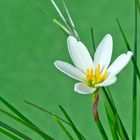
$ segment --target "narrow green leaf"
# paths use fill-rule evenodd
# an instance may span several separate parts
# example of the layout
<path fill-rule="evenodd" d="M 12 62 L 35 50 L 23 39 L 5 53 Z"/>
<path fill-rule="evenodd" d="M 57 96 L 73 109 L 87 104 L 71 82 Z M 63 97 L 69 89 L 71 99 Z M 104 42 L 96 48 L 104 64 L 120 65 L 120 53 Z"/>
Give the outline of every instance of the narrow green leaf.
<path fill-rule="evenodd" d="M 61 11 L 54 0 L 50 0 L 55 9 L 60 17 L 63 21 L 69 30 L 71 30 L 71 28 L 70 28 L 68 23 L 67 22 L 67 21 L 63 15 Z"/>
<path fill-rule="evenodd" d="M 66 128 L 61 122 L 58 118 L 54 117 L 53 116 L 54 119 L 64 132 L 68 137 L 70 140 L 74 140 L 74 139 Z"/>
<path fill-rule="evenodd" d="M 1 121 L 0 122 L 0 126 L 13 133 L 22 138 L 26 140 L 31 140 L 33 139 L 29 137 L 24 134 L 18 130 L 17 130 L 9 125 Z"/>
<path fill-rule="evenodd" d="M 106 133 L 104 129 L 100 120 L 100 118 L 97 122 L 96 120 L 96 125 L 97 125 L 100 132 L 104 140 L 108 140 Z"/>
<path fill-rule="evenodd" d="M 55 19 L 53 19 L 53 22 L 63 31 L 65 31 L 63 32 L 67 34 L 65 35 L 71 35 L 70 31 L 62 24 L 57 20 Z"/>
<path fill-rule="evenodd" d="M 117 22 L 121 33 L 125 42 L 126 46 L 129 51 L 132 51 L 130 46 L 125 35 L 120 23 L 118 18 L 117 17 Z M 132 61 L 135 68 L 135 70 L 139 79 L 140 82 L 140 72 L 138 66 L 134 57 L 133 55 L 132 57 Z"/>
<path fill-rule="evenodd" d="M 33 107 L 34 107 L 52 116 L 55 117 L 61 121 L 62 121 L 68 125 L 72 126 L 71 125 L 71 124 L 60 117 L 56 115 L 56 114 L 49 111 L 41 107 L 30 102 L 26 100 L 25 99 L 25 103 L 26 103 L 32 106 Z"/>
<path fill-rule="evenodd" d="M 40 135 L 41 136 L 46 139 L 47 138 L 46 135 L 47 134 L 45 134 L 38 128 L 33 126 L 27 122 L 26 122 L 23 120 L 19 118 L 14 115 L 13 115 L 10 113 L 2 109 L 0 109 L 0 113 L 1 112 L 9 117 L 22 124 L 29 128 Z M 48 139 L 50 138 L 49 136 Z M 52 140 L 51 138 L 50 140 Z"/>
<path fill-rule="evenodd" d="M 93 49 L 95 53 L 96 47 L 95 46 L 95 42 L 94 37 L 93 28 L 91 26 L 91 35 L 93 48 Z"/>
<path fill-rule="evenodd" d="M 52 21 L 53 18 L 51 16 L 46 10 L 47 9 L 45 9 L 38 3 L 36 6 L 47 16 L 50 21 Z"/>
<path fill-rule="evenodd" d="M 20 118 L 24 121 L 31 125 L 32 125 L 32 128 L 33 126 L 36 130 L 37 133 L 38 131 L 38 134 L 41 134 L 39 135 L 46 139 L 49 140 L 55 140 L 49 136 L 49 135 L 45 133 L 41 130 L 34 124 L 26 117 L 15 108 L 9 103 L 4 99 L 1 97 L 0 96 L 0 101 L 3 103 L 13 112 Z"/>
<path fill-rule="evenodd" d="M 5 98 L 0 97 L 0 101 L 4 104 L 13 112 L 18 116 L 24 120 L 25 121 L 33 125 L 35 125 L 21 113 L 10 104 L 4 99 Z"/>
<path fill-rule="evenodd" d="M 78 130 L 71 119 L 67 113 L 61 105 L 59 105 L 59 107 L 66 118 L 69 123 L 70 123 L 72 128 L 79 140 L 81 140 L 86 139 L 84 137 Z"/>
<path fill-rule="evenodd" d="M 71 28 L 74 33 L 75 37 L 79 40 L 79 36 L 75 28 L 75 26 L 70 14 L 68 9 L 64 0 L 61 0 L 65 9 L 67 15 L 70 25 L 70 27 L 73 27 Z"/>
<path fill-rule="evenodd" d="M 140 15 L 140 4 L 139 0 L 137 0 L 137 5 L 139 12 Z"/>
<path fill-rule="evenodd" d="M 134 66 L 133 75 L 133 106 L 132 104 L 133 108 L 131 109 L 133 109 L 132 118 L 132 140 L 136 140 L 137 134 L 137 75 L 135 67 Z M 134 34 L 134 54 L 135 62 L 137 65 L 137 39 L 138 35 L 137 37 L 138 28 L 137 21 L 138 23 L 137 18 L 137 0 L 135 0 L 135 13 L 134 11 L 135 15 L 135 24 L 134 31 L 135 29 Z"/>
<path fill-rule="evenodd" d="M 105 88 L 103 88 L 104 94 L 103 94 L 105 98 L 104 98 L 106 105 L 107 103 L 109 108 L 110 107 L 109 111 L 110 109 L 110 115 L 111 113 L 110 118 L 112 118 L 112 120 L 116 119 L 117 116 L 117 118 L 118 126 L 117 124 L 118 128 L 118 132 L 121 137 L 126 137 L 124 138 L 127 140 L 129 140 L 129 138 L 125 128 L 123 124 L 119 115 L 115 106 L 115 104 L 111 95 L 111 94 L 110 92 L 110 96 L 108 92 Z M 123 130 L 123 133 L 121 133 L 122 132 Z M 123 134 L 123 136 L 121 135 Z"/>
<path fill-rule="evenodd" d="M 0 128 L 0 132 L 7 136 L 8 137 L 14 140 L 21 140 L 21 139 L 9 132 L 4 129 Z"/>
<path fill-rule="evenodd" d="M 119 138 L 117 133 L 117 129 L 116 131 L 117 128 L 116 124 L 117 126 L 117 121 L 112 121 L 110 117 L 110 111 L 105 103 L 105 109 L 107 116 L 110 128 L 112 134 L 113 140 L 118 140 Z"/>

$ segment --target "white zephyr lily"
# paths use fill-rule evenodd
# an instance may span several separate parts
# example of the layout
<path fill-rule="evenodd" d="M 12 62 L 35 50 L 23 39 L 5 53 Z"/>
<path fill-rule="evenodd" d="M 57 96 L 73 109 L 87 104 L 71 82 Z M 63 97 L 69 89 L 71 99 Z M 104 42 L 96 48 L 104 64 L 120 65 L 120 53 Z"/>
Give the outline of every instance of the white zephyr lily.
<path fill-rule="evenodd" d="M 69 36 L 67 39 L 68 50 L 71 58 L 75 66 L 73 66 L 70 64 L 66 62 L 60 61 L 58 60 L 54 62 L 55 66 L 61 71 L 72 78 L 81 81 L 75 84 L 74 89 L 77 92 L 81 94 L 91 94 L 95 92 L 98 88 L 108 86 L 114 84 L 117 80 L 117 79 L 116 75 L 127 65 L 130 60 L 132 56 L 132 52 L 128 50 L 127 54 L 122 54 L 109 66 L 111 59 L 113 47 L 113 42 L 111 34 L 107 34 L 103 39 L 97 48 L 94 57 L 94 62 L 90 54 L 87 49 L 83 43 L 72 36 Z"/>

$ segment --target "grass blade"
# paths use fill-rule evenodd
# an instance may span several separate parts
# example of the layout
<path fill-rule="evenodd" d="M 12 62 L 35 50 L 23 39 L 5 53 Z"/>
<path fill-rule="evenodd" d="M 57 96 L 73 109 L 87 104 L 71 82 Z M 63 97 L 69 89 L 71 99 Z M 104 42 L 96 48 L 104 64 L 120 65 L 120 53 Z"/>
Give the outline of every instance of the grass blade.
<path fill-rule="evenodd" d="M 119 139 L 116 129 L 117 129 L 116 124 L 117 126 L 117 121 L 113 122 L 110 117 L 109 110 L 108 111 L 107 107 L 105 103 L 105 109 L 107 116 L 110 128 L 113 140 L 118 140 Z"/>
<path fill-rule="evenodd" d="M 27 136 L 21 132 L 17 130 L 9 125 L 1 121 L 0 122 L 0 126 L 9 131 L 24 139 L 27 140 L 31 140 L 33 139 Z"/>
<path fill-rule="evenodd" d="M 21 140 L 21 139 L 9 132 L 1 128 L 0 127 L 0 132 L 7 136 L 8 137 L 14 140 Z"/>
<path fill-rule="evenodd" d="M 114 119 L 111 119 L 116 121 L 115 117 L 116 118 L 117 116 L 117 124 L 118 122 L 117 128 L 118 132 L 121 138 L 122 136 L 124 140 L 125 137 L 125 140 L 129 140 L 129 138 L 125 128 L 123 124 L 119 115 L 115 106 L 115 104 L 111 95 L 111 93 L 108 93 L 109 92 L 104 88 L 103 87 L 104 94 L 103 94 L 105 98 L 104 97 L 105 103 L 106 105 L 107 103 L 110 108 L 109 111 L 110 109 L 110 115 L 111 113 L 110 117 Z M 110 89 L 109 91 L 110 92 Z"/>
<path fill-rule="evenodd" d="M 129 51 L 132 51 L 130 46 L 125 35 L 120 23 L 118 18 L 117 17 L 117 22 L 121 33 L 125 42 L 126 46 Z M 137 74 L 139 80 L 140 82 L 140 72 L 138 66 L 134 57 L 133 55 L 132 57 L 132 61 L 135 68 L 135 70 Z"/>
<path fill-rule="evenodd" d="M 75 28 L 74 22 L 73 21 L 71 17 L 68 9 L 64 0 L 61 0 L 62 2 L 67 15 L 70 25 L 71 28 L 74 33 L 75 37 L 79 40 L 79 36 Z"/>
<path fill-rule="evenodd" d="M 131 109 L 133 109 L 132 118 L 132 140 L 136 140 L 137 132 L 137 76 L 135 67 L 134 66 L 133 75 L 133 106 L 132 104 L 133 108 Z M 134 54 L 135 62 L 137 65 L 137 29 L 138 31 L 137 22 L 137 0 L 135 0 L 135 29 L 134 27 L 135 32 L 133 33 L 135 33 L 134 38 Z"/>
<path fill-rule="evenodd" d="M 98 122 L 97 120 L 96 123 L 101 134 L 104 140 L 108 140 L 107 136 L 101 122 L 99 118 Z"/>
<path fill-rule="evenodd" d="M 137 0 L 137 5 L 139 12 L 140 15 L 140 4 L 139 0 Z"/>
<path fill-rule="evenodd" d="M 70 140 L 74 140 L 74 139 L 66 128 L 61 122 L 58 118 L 54 117 L 53 116 L 54 119 L 60 127 L 68 137 Z"/>
<path fill-rule="evenodd" d="M 67 35 L 71 35 L 70 31 L 62 24 L 57 20 L 55 19 L 53 19 L 53 22 L 63 31 L 65 31 L 63 32 Z"/>
<path fill-rule="evenodd" d="M 95 46 L 95 42 L 94 37 L 93 28 L 91 26 L 91 35 L 93 48 L 93 49 L 95 53 L 96 47 Z"/>
<path fill-rule="evenodd" d="M 62 13 L 57 5 L 54 0 L 51 0 L 51 2 L 58 14 L 65 24 L 70 31 L 71 29 L 69 26 L 69 25 L 66 20 Z"/>
<path fill-rule="evenodd" d="M 71 125 L 72 128 L 79 140 L 81 140 L 86 139 L 84 137 L 78 130 L 71 119 L 67 113 L 61 105 L 59 105 L 59 107 L 66 118 Z"/>
<path fill-rule="evenodd" d="M 35 127 L 30 124 L 19 118 L 14 115 L 13 115 L 10 113 L 2 109 L 0 109 L 0 112 L 4 114 L 18 122 L 24 125 L 32 130 L 37 133 L 41 136 L 46 139 L 45 135 L 41 130 L 36 127 Z M 52 140 L 51 138 L 50 140 Z M 49 137 L 48 138 L 49 140 Z"/>
<path fill-rule="evenodd" d="M 44 112 L 56 118 L 65 123 L 66 123 L 66 124 L 71 126 L 71 124 L 60 117 L 53 113 L 41 107 L 30 102 L 25 100 L 25 104 L 26 103 Z"/>
<path fill-rule="evenodd" d="M 35 127 L 36 132 L 45 139 L 50 140 L 55 140 L 47 134 L 45 133 L 41 130 L 34 124 L 26 117 L 15 108 L 9 103 L 4 99 L 1 97 L 0 98 L 1 102 L 3 103 L 13 112 L 20 118 L 25 122 L 28 124 L 30 124 L 34 129 Z"/>
<path fill-rule="evenodd" d="M 18 116 L 24 120 L 25 121 L 33 125 L 35 125 L 21 113 L 10 104 L 4 99 L 5 98 L 0 97 L 0 101 L 4 104 L 13 112 Z"/>

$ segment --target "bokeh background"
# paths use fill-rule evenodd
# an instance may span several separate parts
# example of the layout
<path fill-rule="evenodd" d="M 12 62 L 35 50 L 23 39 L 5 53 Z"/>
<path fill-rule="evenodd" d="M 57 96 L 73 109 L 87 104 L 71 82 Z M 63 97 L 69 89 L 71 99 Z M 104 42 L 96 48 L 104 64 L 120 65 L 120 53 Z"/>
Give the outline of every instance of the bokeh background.
<path fill-rule="evenodd" d="M 74 92 L 73 87 L 76 81 L 66 76 L 55 68 L 53 62 L 58 59 L 67 61 L 71 63 L 66 44 L 66 37 L 60 29 L 56 27 L 44 12 L 39 8 L 41 7 L 49 13 L 51 17 L 59 18 L 57 14 L 50 3 L 50 0 L 0 0 L 0 95 L 6 99 L 35 123 L 42 129 L 57 140 L 67 140 L 67 138 L 63 132 L 50 116 L 44 113 L 39 111 L 24 103 L 24 99 L 28 100 L 49 110 L 58 114 L 63 117 L 61 112 L 58 107 L 58 105 L 62 105 L 67 111 L 80 131 L 84 134 L 87 140 L 98 140 L 102 139 L 96 125 L 93 120 L 92 109 L 92 99 L 90 95 L 86 96 L 80 95 Z M 107 32 L 113 36 L 114 42 L 113 60 L 120 54 L 127 51 L 125 44 L 121 35 L 116 21 L 116 17 L 119 18 L 130 44 L 133 48 L 134 36 L 134 0 L 80 0 L 67 0 L 67 4 L 78 31 L 81 39 L 86 45 L 93 55 L 93 51 L 90 30 L 91 26 L 93 27 L 95 38 L 96 47 Z M 118 75 L 118 82 L 110 87 L 116 106 L 124 124 L 130 136 L 131 136 L 132 104 L 132 63 L 130 62 L 128 66 Z M 0 114 L 0 120 L 2 120 L 22 131 L 26 134 L 30 136 L 35 140 L 41 140 L 41 137 L 18 123 L 10 119 L 4 115 Z M 101 91 L 100 96 L 99 110 L 101 119 L 110 139 L 112 140 L 103 104 L 102 95 Z M 0 140 L 9 140 L 9 138 L 0 133 Z M 138 139 L 140 139 L 140 128 L 138 124 Z M 138 103 L 140 107 L 140 96 L 138 93 Z M 7 108 L 0 103 L 0 107 L 5 109 Z M 58 3 L 62 9 L 62 6 L 59 0 L 58 0 Z M 138 118 L 140 118 L 140 112 L 138 109 Z"/>

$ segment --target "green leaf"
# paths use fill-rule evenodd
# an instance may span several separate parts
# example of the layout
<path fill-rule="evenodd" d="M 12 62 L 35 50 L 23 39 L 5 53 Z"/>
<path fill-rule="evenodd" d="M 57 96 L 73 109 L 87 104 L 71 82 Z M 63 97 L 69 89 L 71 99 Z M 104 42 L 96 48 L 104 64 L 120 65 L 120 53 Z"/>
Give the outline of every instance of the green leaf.
<path fill-rule="evenodd" d="M 49 136 L 49 135 L 45 133 L 41 130 L 34 124 L 26 117 L 15 108 L 9 103 L 4 99 L 1 97 L 0 96 L 0 101 L 4 104 L 13 112 L 20 118 L 25 122 L 29 124 L 33 127 L 34 127 L 37 133 L 45 139 L 50 140 L 55 140 Z"/>
<path fill-rule="evenodd" d="M 133 106 L 132 110 L 133 108 L 132 117 L 132 140 L 136 140 L 137 134 L 137 75 L 135 67 L 134 66 L 133 75 Z M 135 24 L 134 29 L 135 30 L 134 35 L 134 56 L 135 62 L 137 65 L 137 42 L 138 38 L 137 40 L 138 36 L 137 34 L 138 32 L 138 28 L 137 21 L 138 23 L 137 18 L 137 0 L 135 0 L 135 12 L 134 10 L 135 16 L 135 22 L 134 20 Z"/>
<path fill-rule="evenodd" d="M 66 118 L 69 123 L 70 123 L 72 128 L 79 140 L 83 140 L 84 139 L 85 140 L 84 136 L 82 135 L 76 127 L 71 119 L 67 113 L 61 105 L 59 105 L 59 107 Z"/>
<path fill-rule="evenodd" d="M 70 25 L 71 29 L 73 32 L 76 38 L 79 40 L 79 36 L 75 28 L 75 26 L 70 14 L 68 9 L 66 5 L 64 0 L 61 0 L 65 9 L 69 22 L 68 22 Z"/>
<path fill-rule="evenodd" d="M 96 47 L 95 46 L 95 42 L 94 37 L 93 28 L 91 26 L 91 35 L 93 48 L 93 49 L 95 53 Z"/>
<path fill-rule="evenodd" d="M 116 108 L 115 105 L 113 98 L 112 98 L 110 90 L 109 89 L 109 93 L 105 88 L 103 88 L 104 94 L 103 93 L 104 96 L 105 104 L 108 105 L 108 110 L 110 111 L 110 115 L 109 113 L 111 120 L 112 118 L 112 121 L 116 122 L 116 118 L 117 120 L 118 125 L 117 123 L 117 129 L 120 136 L 121 137 L 126 138 L 124 139 L 129 140 L 129 138 L 125 128 L 118 113 Z M 123 132 L 123 133 L 120 132 L 124 131 Z"/>
<path fill-rule="evenodd" d="M 97 122 L 96 120 L 96 125 L 97 125 L 100 132 L 104 140 L 108 140 L 106 133 L 104 129 L 100 120 L 100 118 Z"/>
<path fill-rule="evenodd" d="M 65 31 L 63 32 L 67 35 L 71 35 L 70 31 L 62 24 L 57 20 L 55 19 L 53 19 L 53 22 L 63 31 Z"/>
<path fill-rule="evenodd" d="M 129 51 L 133 51 L 132 50 L 128 42 L 123 30 L 120 23 L 118 18 L 116 19 L 121 33 L 125 42 L 126 46 Z M 138 66 L 134 57 L 133 55 L 132 57 L 132 61 L 135 68 L 135 70 L 139 79 L 140 82 L 140 72 Z"/>
<path fill-rule="evenodd" d="M 18 130 L 17 130 L 9 125 L 1 121 L 0 122 L 0 126 L 9 131 L 24 139 L 27 140 L 31 140 L 33 139 L 29 137 Z"/>
<path fill-rule="evenodd" d="M 33 125 L 34 124 L 21 113 L 16 109 L 9 103 L 4 99 L 5 98 L 0 97 L 0 101 L 4 104 L 13 112 L 18 116 L 24 120 L 25 121 Z"/>
<path fill-rule="evenodd" d="M 66 124 L 71 126 L 71 124 L 60 117 L 54 113 L 51 112 L 41 107 L 30 102 L 26 100 L 25 99 L 25 103 L 26 103 L 44 112 L 54 117 L 55 117 L 61 121 L 65 123 L 66 123 Z"/>
<path fill-rule="evenodd" d="M 7 136 L 8 137 L 14 140 L 21 140 L 21 139 L 9 132 L 4 129 L 0 128 L 0 132 Z"/>
<path fill-rule="evenodd" d="M 137 5 L 139 12 L 140 15 L 140 4 L 139 0 L 137 0 Z"/>
<path fill-rule="evenodd" d="M 0 109 L 0 112 L 4 114 L 18 122 L 24 125 L 32 130 L 37 133 L 41 136 L 46 139 L 48 137 L 45 137 L 45 135 L 39 128 L 35 127 L 27 122 L 26 122 L 23 120 L 8 112 L 2 109 Z M 51 138 L 50 140 L 52 140 Z M 48 138 L 49 140 L 49 137 Z"/>
<path fill-rule="evenodd" d="M 74 140 L 74 139 L 66 128 L 61 122 L 58 118 L 54 117 L 53 116 L 54 119 L 64 132 L 68 137 L 70 140 Z"/>
<path fill-rule="evenodd" d="M 68 23 L 64 16 L 63 15 L 61 11 L 54 0 L 50 0 L 55 9 L 60 17 L 63 21 L 67 27 L 69 31 L 72 29 L 70 28 Z"/>
<path fill-rule="evenodd" d="M 117 126 L 115 125 L 117 125 L 117 121 L 115 120 L 116 121 L 112 121 L 111 117 L 110 119 L 111 114 L 110 116 L 110 111 L 105 103 L 105 109 L 107 116 L 110 128 L 112 134 L 113 140 L 118 140 L 119 138 L 117 132 L 116 128 L 117 130 Z"/>

